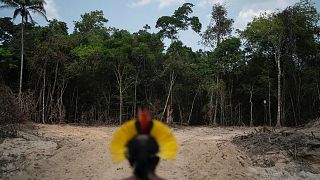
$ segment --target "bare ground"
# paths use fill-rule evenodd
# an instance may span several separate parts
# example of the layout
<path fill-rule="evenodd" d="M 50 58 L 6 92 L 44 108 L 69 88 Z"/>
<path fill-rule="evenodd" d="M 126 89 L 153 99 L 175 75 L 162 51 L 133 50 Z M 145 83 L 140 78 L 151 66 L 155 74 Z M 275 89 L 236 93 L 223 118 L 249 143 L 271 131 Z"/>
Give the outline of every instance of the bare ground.
<path fill-rule="evenodd" d="M 116 128 L 114 127 L 87 127 L 64 125 L 35 125 L 36 130 L 20 132 L 20 138 L 0 140 L 0 179 L 86 179 L 90 180 L 111 179 L 122 179 L 131 175 L 131 170 L 126 161 L 119 164 L 113 164 L 111 160 L 108 148 L 112 135 Z M 298 164 L 289 161 L 284 163 L 283 159 L 289 158 L 284 156 L 280 162 L 275 162 L 274 166 L 270 167 L 261 167 L 255 166 L 251 156 L 242 148 L 236 145 L 231 142 L 234 137 L 249 134 L 254 130 L 247 128 L 218 128 L 198 127 L 184 128 L 174 128 L 174 132 L 180 145 L 179 152 L 176 161 L 161 161 L 157 171 L 160 176 L 169 179 L 179 179 L 183 180 L 192 179 L 282 179 L 320 179 L 320 175 L 315 172 L 309 172 L 304 167 L 297 171 Z"/>

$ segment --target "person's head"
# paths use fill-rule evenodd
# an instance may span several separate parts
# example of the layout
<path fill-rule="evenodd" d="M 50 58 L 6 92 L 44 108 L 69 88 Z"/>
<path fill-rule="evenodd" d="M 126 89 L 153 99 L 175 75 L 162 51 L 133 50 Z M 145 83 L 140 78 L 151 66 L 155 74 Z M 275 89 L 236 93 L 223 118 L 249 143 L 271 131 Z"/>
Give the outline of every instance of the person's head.
<path fill-rule="evenodd" d="M 128 148 L 128 157 L 127 157 L 131 166 L 134 170 L 134 175 L 143 180 L 147 180 L 149 176 L 151 176 L 155 174 L 155 170 L 159 162 L 159 156 L 158 158 L 157 154 L 159 151 L 159 147 L 155 139 L 149 135 L 143 134 L 139 134 L 131 140 L 129 142 L 127 146 Z"/>

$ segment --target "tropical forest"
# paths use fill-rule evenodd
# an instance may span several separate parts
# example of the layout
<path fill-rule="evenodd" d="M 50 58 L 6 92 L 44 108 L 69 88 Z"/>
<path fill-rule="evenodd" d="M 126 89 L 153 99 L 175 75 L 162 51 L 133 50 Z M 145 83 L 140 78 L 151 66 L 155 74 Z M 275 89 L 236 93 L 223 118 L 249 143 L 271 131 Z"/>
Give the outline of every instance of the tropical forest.
<path fill-rule="evenodd" d="M 259 11 L 239 29 L 237 17 L 231 15 L 237 1 L 206 1 L 210 13 L 205 17 L 197 17 L 198 1 L 177 1 L 171 9 L 160 15 L 152 22 L 145 23 L 136 31 L 123 28 L 130 20 L 123 21 L 124 26 L 118 27 L 111 24 L 112 20 L 107 14 L 121 15 L 125 10 L 109 11 L 88 9 L 70 22 L 65 22 L 60 18 L 49 18 L 48 4 L 54 2 L 58 4 L 60 0 L 0 0 L 0 179 L 122 179 L 128 177 L 133 180 L 174 179 L 320 179 L 320 4 L 315 0 L 293 0 L 283 8 Z M 149 8 L 144 3 L 159 3 L 152 0 L 143 0 L 133 3 L 131 8 Z M 115 1 L 99 2 L 99 6 L 111 6 Z M 127 160 L 120 163 L 113 163 L 117 156 Z M 153 147 L 157 147 L 155 153 L 144 159 Z M 91 2 L 85 1 L 80 6 L 84 8 Z M 278 3 L 278 0 L 269 0 L 266 4 Z M 160 1 L 160 6 L 165 6 L 167 1 Z M 186 43 L 186 39 L 191 39 L 194 44 Z M 69 11 L 77 11 L 69 6 Z M 140 12 L 145 16 L 150 16 L 145 12 Z"/>

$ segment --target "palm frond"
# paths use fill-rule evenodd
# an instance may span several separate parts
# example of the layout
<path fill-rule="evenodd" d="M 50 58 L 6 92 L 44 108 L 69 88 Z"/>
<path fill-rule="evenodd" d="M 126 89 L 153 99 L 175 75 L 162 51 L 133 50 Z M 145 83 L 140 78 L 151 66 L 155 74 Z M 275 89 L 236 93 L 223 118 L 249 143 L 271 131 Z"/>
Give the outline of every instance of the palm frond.
<path fill-rule="evenodd" d="M 40 9 L 40 10 L 44 9 L 44 6 L 42 5 L 31 5 L 27 7 L 29 8 Z"/>
<path fill-rule="evenodd" d="M 24 9 L 23 14 L 24 19 L 25 17 L 25 22 L 28 22 L 30 14 L 31 13 L 27 10 L 29 9 Z"/>
<path fill-rule="evenodd" d="M 46 16 L 46 11 L 44 7 L 44 6 L 46 3 L 46 1 L 44 0 L 0 0 L 0 3 L 4 5 L 0 5 L 0 9 L 5 8 L 14 8 L 15 10 L 13 15 L 13 19 L 14 19 L 20 14 L 24 19 L 27 23 L 29 18 L 33 24 L 34 23 L 36 22 L 33 20 L 31 15 L 29 11 L 30 11 L 41 16 L 45 18 L 46 21 L 48 21 L 47 17 Z"/>
<path fill-rule="evenodd" d="M 48 21 L 47 17 L 46 16 L 46 11 L 44 7 L 44 5 L 47 3 L 43 0 L 30 0 L 27 6 L 27 9 L 31 11 L 33 13 L 37 14 L 41 16 L 47 21 Z"/>
<path fill-rule="evenodd" d="M 50 21 L 48 20 L 45 12 L 43 11 L 42 11 L 35 9 L 30 9 L 32 13 L 33 12 L 35 14 L 37 14 L 41 16 L 48 22 Z"/>
<path fill-rule="evenodd" d="M 28 9 L 30 9 L 43 12 L 44 13 L 46 13 L 46 11 L 43 6 L 29 6 Z"/>
<path fill-rule="evenodd" d="M 26 5 L 31 6 L 35 5 L 42 6 L 46 5 L 46 1 L 44 0 L 30 0 L 28 4 Z"/>
<path fill-rule="evenodd" d="M 16 19 L 16 18 L 19 14 L 22 15 L 22 9 L 20 8 L 16 9 L 15 10 L 13 16 L 13 20 Z"/>
<path fill-rule="evenodd" d="M 29 17 L 30 21 L 30 23 L 34 25 L 35 23 L 36 25 L 36 21 L 34 21 L 30 13 L 29 14 L 28 12 L 27 17 Z"/>
<path fill-rule="evenodd" d="M 0 0 L 0 4 L 1 3 L 8 6 L 16 8 L 20 6 L 19 3 L 16 2 L 12 0 Z"/>

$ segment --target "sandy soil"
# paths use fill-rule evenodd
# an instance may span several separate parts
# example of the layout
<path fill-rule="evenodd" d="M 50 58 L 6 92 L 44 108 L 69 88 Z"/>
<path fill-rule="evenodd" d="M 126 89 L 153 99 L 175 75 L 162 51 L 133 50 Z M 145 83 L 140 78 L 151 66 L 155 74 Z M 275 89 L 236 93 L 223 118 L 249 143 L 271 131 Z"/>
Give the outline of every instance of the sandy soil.
<path fill-rule="evenodd" d="M 65 125 L 36 125 L 37 134 L 33 135 L 29 133 L 21 132 L 21 138 L 7 139 L 0 143 L 0 163 L 7 163 L 0 171 L 3 179 L 85 179 L 89 180 L 116 179 L 121 179 L 131 175 L 131 170 L 126 161 L 119 164 L 113 164 L 111 160 L 108 148 L 112 135 L 116 128 L 114 127 L 84 127 Z M 249 157 L 230 141 L 234 136 L 249 133 L 253 129 L 235 128 L 213 128 L 201 127 L 185 128 L 175 128 L 174 131 L 180 145 L 179 152 L 176 161 L 161 161 L 157 171 L 158 175 L 170 179 L 179 179 L 183 180 L 192 179 L 268 179 L 320 179 L 319 175 L 302 172 L 302 174 L 294 174 L 287 172 L 282 167 L 264 168 L 254 167 Z"/>

